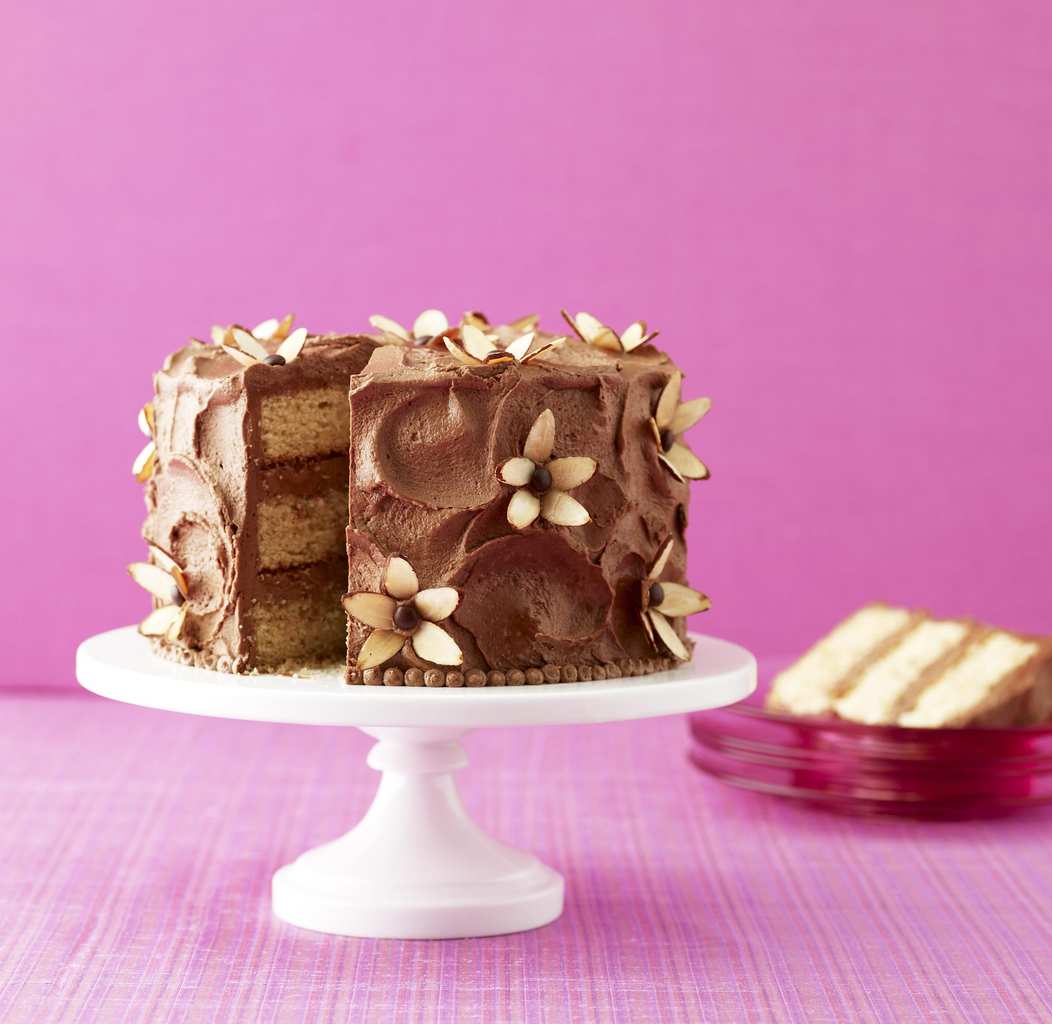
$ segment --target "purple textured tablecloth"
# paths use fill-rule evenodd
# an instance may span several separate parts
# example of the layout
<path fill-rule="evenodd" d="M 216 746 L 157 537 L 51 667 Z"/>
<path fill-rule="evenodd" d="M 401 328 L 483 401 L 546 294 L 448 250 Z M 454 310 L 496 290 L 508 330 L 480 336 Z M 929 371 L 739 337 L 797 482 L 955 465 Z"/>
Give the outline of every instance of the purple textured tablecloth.
<path fill-rule="evenodd" d="M 589 727 L 484 731 L 466 740 L 473 764 L 461 779 L 466 804 L 484 825 L 510 842 L 533 850 L 567 876 L 567 907 L 560 921 L 535 932 L 483 940 L 404 942 L 337 938 L 297 930 L 270 917 L 267 891 L 272 870 L 350 825 L 368 804 L 376 777 L 361 760 L 370 741 L 355 731 L 211 721 L 125 707 L 79 695 L 43 697 L 25 693 L 0 697 L 0 1022 L 83 1022 L 548 1021 L 1031 1021 L 1052 1019 L 1050 811 L 988 823 L 927 825 L 849 820 L 724 788 L 693 771 L 685 761 L 686 729 L 683 719 Z"/>

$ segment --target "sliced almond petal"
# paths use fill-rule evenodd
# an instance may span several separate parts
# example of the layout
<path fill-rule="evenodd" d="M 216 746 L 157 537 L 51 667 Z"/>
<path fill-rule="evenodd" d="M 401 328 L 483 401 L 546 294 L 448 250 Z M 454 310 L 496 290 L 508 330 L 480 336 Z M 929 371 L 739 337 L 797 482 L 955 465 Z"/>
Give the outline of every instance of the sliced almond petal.
<path fill-rule="evenodd" d="M 278 325 L 277 330 L 273 333 L 273 338 L 280 341 L 288 337 L 292 329 L 292 325 L 296 314 L 290 313 L 282 317 Z"/>
<path fill-rule="evenodd" d="M 651 580 L 656 580 L 665 570 L 674 546 L 674 538 L 670 538 L 663 547 L 654 562 L 648 574 L 647 578 Z"/>
<path fill-rule="evenodd" d="M 655 441 L 658 447 L 659 452 L 663 450 L 663 445 L 661 431 L 657 424 L 655 419 L 651 417 L 648 422 L 650 428 Z"/>
<path fill-rule="evenodd" d="M 646 336 L 646 323 L 641 321 L 636 321 L 629 325 L 621 335 L 620 338 L 621 345 L 626 352 L 633 350 L 643 343 L 643 340 Z"/>
<path fill-rule="evenodd" d="M 550 461 L 546 467 L 552 476 L 552 487 L 560 491 L 568 491 L 583 484 L 592 478 L 597 468 L 597 461 L 589 457 L 566 457 Z"/>
<path fill-rule="evenodd" d="M 181 634 L 186 617 L 190 606 L 184 603 L 177 608 L 176 616 L 165 632 L 165 638 L 171 642 L 176 642 Z"/>
<path fill-rule="evenodd" d="M 649 620 L 649 616 L 648 612 L 643 612 L 641 615 L 642 624 L 651 644 L 656 646 L 656 642 L 654 632 Z"/>
<path fill-rule="evenodd" d="M 484 330 L 490 326 L 488 318 L 480 311 L 466 311 L 463 315 L 462 320 L 462 324 L 469 324 Z"/>
<path fill-rule="evenodd" d="M 369 317 L 369 323 L 382 332 L 393 335 L 405 341 L 412 341 L 411 337 L 405 327 L 389 318 L 381 315 L 373 315 Z"/>
<path fill-rule="evenodd" d="M 392 597 L 398 600 L 406 600 L 414 596 L 419 591 L 419 584 L 417 576 L 411 564 L 405 559 L 399 556 L 391 556 L 385 566 L 383 582 L 385 591 Z"/>
<path fill-rule="evenodd" d="M 677 437 L 693 426 L 709 412 L 712 403 L 710 398 L 704 397 L 682 403 L 677 407 L 670 426 L 671 432 Z"/>
<path fill-rule="evenodd" d="M 689 660 L 689 652 L 672 625 L 665 616 L 652 608 L 648 613 L 654 630 L 664 645 L 678 660 L 685 661 Z"/>
<path fill-rule="evenodd" d="M 463 661 L 463 653 L 453 638 L 440 627 L 429 621 L 424 621 L 418 626 L 411 639 L 414 651 L 421 659 L 440 665 L 461 665 Z"/>
<path fill-rule="evenodd" d="M 185 607 L 169 604 L 153 610 L 139 625 L 138 630 L 141 635 L 148 636 L 164 636 L 173 624 L 179 621 Z"/>
<path fill-rule="evenodd" d="M 464 349 L 472 356 L 481 362 L 492 352 L 496 351 L 495 347 L 489 339 L 490 337 L 477 328 L 469 324 L 461 328 L 461 338 Z"/>
<path fill-rule="evenodd" d="M 505 351 L 517 361 L 521 361 L 525 360 L 533 343 L 535 335 L 532 331 L 524 334 L 517 338 L 511 343 L 507 345 Z"/>
<path fill-rule="evenodd" d="M 220 325 L 213 325 L 210 329 L 210 336 L 213 343 L 219 346 L 223 345 L 227 340 L 228 328 Z"/>
<path fill-rule="evenodd" d="M 459 361 L 467 365 L 474 366 L 481 365 L 482 361 L 477 359 L 470 355 L 448 337 L 444 337 L 443 342 L 447 350 Z"/>
<path fill-rule="evenodd" d="M 680 617 L 706 611 L 711 607 L 711 601 L 707 596 L 685 585 L 669 582 L 662 582 L 661 587 L 664 593 L 664 599 L 653 608 L 665 615 L 671 617 Z"/>
<path fill-rule="evenodd" d="M 529 481 L 536 466 L 530 459 L 523 457 L 515 457 L 504 462 L 498 469 L 498 477 L 505 483 L 517 487 L 524 487 Z"/>
<path fill-rule="evenodd" d="M 515 319 L 506 325 L 516 332 L 535 331 L 540 319 L 538 314 L 532 314 Z"/>
<path fill-rule="evenodd" d="M 140 452 L 133 462 L 132 472 L 136 480 L 141 483 L 145 483 L 152 475 L 156 466 L 156 444 L 151 440 Z"/>
<path fill-rule="evenodd" d="M 659 453 L 658 458 L 675 477 L 680 483 L 685 482 L 685 479 L 679 470 L 669 459 L 664 453 Z"/>
<path fill-rule="evenodd" d="M 155 545 L 150 545 L 151 562 L 169 574 L 184 599 L 189 597 L 189 589 L 187 580 L 181 568 L 167 552 Z"/>
<path fill-rule="evenodd" d="M 554 343 L 548 343 L 540 346 L 527 353 L 520 361 L 522 364 L 528 364 L 533 362 L 550 351 L 560 347 Z"/>
<path fill-rule="evenodd" d="M 679 402 L 681 389 L 682 375 L 678 372 L 673 374 L 661 392 L 654 415 L 654 419 L 661 430 L 669 428 Z"/>
<path fill-rule="evenodd" d="M 416 608 L 422 617 L 432 622 L 437 622 L 446 619 L 456 610 L 460 600 L 460 594 L 454 587 L 428 588 L 417 593 L 413 600 Z"/>
<path fill-rule="evenodd" d="M 303 348 L 308 336 L 308 332 L 306 328 L 300 327 L 291 333 L 279 346 L 276 354 L 285 359 L 286 363 L 290 362 L 296 359 Z"/>
<path fill-rule="evenodd" d="M 251 333 L 255 338 L 261 341 L 270 340 L 279 329 L 279 322 L 277 318 L 269 318 L 252 328 Z"/>
<path fill-rule="evenodd" d="M 260 361 L 266 359 L 269 353 L 250 332 L 236 325 L 231 330 L 234 342 L 241 351 L 253 356 Z"/>
<path fill-rule="evenodd" d="M 556 525 L 570 527 L 584 525 L 590 521 L 590 515 L 583 505 L 571 496 L 559 490 L 550 490 L 543 495 L 541 502 L 541 514 L 544 519 Z"/>
<path fill-rule="evenodd" d="M 435 309 L 428 309 L 419 314 L 413 325 L 412 332 L 413 338 L 434 337 L 449 329 L 448 319 L 442 311 Z"/>
<path fill-rule="evenodd" d="M 529 491 L 521 489 L 514 493 L 508 505 L 507 516 L 508 522 L 516 529 L 524 529 L 533 523 L 540 513 L 540 499 Z"/>
<path fill-rule="evenodd" d="M 605 327 L 592 339 L 591 344 L 595 347 L 614 352 L 620 352 L 624 350 L 619 337 L 611 328 Z"/>
<path fill-rule="evenodd" d="M 396 606 L 395 600 L 387 595 L 370 592 L 360 592 L 343 597 L 342 604 L 348 614 L 361 623 L 382 630 L 394 630 L 393 617 Z"/>
<path fill-rule="evenodd" d="M 665 455 L 666 460 L 684 478 L 695 480 L 708 478 L 711 474 L 706 465 L 684 444 L 676 442 Z"/>
<path fill-rule="evenodd" d="M 550 409 L 545 409 L 537 418 L 531 427 L 523 448 L 523 455 L 536 463 L 545 463 L 551 455 L 554 446 L 555 436 L 555 420 L 554 415 Z"/>
<path fill-rule="evenodd" d="M 563 318 L 580 340 L 587 342 L 588 340 L 584 335 L 578 325 L 575 318 L 569 314 L 566 309 L 561 309 L 560 313 Z"/>
<path fill-rule="evenodd" d="M 405 639 L 401 634 L 383 629 L 374 629 L 361 647 L 356 660 L 357 667 L 363 670 L 381 665 L 397 654 L 403 647 Z"/>
<path fill-rule="evenodd" d="M 153 438 L 155 433 L 155 416 L 153 402 L 145 404 L 140 410 L 138 418 L 138 423 L 140 431 L 147 437 Z"/>
<path fill-rule="evenodd" d="M 224 344 L 222 347 L 225 352 L 244 366 L 251 366 L 260 361 L 236 347 Z"/>
<path fill-rule="evenodd" d="M 139 562 L 128 565 L 128 571 L 134 581 L 163 603 L 173 603 L 174 591 L 176 587 L 176 582 L 170 574 L 159 567 L 150 563 Z"/>
<path fill-rule="evenodd" d="M 604 324 L 591 314 L 586 312 L 579 312 L 573 319 L 576 326 L 584 340 L 590 343 L 595 343 L 596 339 L 605 331 L 610 330 Z"/>

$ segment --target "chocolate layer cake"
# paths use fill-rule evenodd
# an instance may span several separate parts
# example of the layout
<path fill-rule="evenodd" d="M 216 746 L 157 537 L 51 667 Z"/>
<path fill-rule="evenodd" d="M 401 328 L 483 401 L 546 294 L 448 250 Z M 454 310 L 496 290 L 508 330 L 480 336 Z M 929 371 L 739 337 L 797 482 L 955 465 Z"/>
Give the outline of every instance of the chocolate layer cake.
<path fill-rule="evenodd" d="M 391 685 L 474 686 L 585 680 L 656 671 L 690 656 L 684 617 L 708 607 L 708 599 L 685 584 L 688 483 L 709 473 L 680 438 L 709 408 L 708 400 L 680 401 L 681 374 L 639 323 L 618 334 L 585 313 L 569 319 L 572 337 L 541 334 L 533 317 L 499 328 L 474 312 L 452 327 L 437 311 L 427 311 L 409 331 L 383 316 L 373 318 L 378 335 L 307 337 L 286 322 L 215 330 L 212 345 L 194 342 L 167 360 L 141 424 L 152 440 L 135 466 L 146 485 L 148 561 L 132 567 L 133 576 L 154 595 L 154 611 L 141 627 L 162 653 L 185 662 L 232 672 L 289 671 L 346 656 L 348 682 Z"/>
<path fill-rule="evenodd" d="M 1020 635 L 964 619 L 937 619 L 925 613 L 873 603 L 853 614 L 774 679 L 767 703 L 771 710 L 798 715 L 831 715 L 869 725 L 897 725 L 929 728 L 980 725 L 1032 725 L 1052 718 L 1052 639 Z"/>

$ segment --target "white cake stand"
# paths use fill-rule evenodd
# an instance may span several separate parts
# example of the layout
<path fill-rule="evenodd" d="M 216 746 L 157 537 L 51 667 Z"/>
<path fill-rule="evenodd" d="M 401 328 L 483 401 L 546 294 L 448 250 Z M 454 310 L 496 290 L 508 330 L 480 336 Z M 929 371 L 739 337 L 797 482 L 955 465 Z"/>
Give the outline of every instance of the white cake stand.
<path fill-rule="evenodd" d="M 383 775 L 375 799 L 361 822 L 344 836 L 307 852 L 275 873 L 272 886 L 274 914 L 289 923 L 317 931 L 365 937 L 446 938 L 495 935 L 539 927 L 557 918 L 563 909 L 564 879 L 531 855 L 506 846 L 484 833 L 466 814 L 451 774 L 468 763 L 459 739 L 478 727 L 594 723 L 659 716 L 715 708 L 739 701 L 755 689 L 756 662 L 748 650 L 721 640 L 697 635 L 694 662 L 664 673 L 610 681 L 497 688 L 440 689 L 346 685 L 336 670 L 300 678 L 277 676 L 240 677 L 176 665 L 155 656 L 133 626 L 96 635 L 79 646 L 75 666 L 80 685 L 99 695 L 135 705 L 214 717 L 297 724 L 358 727 L 378 740 L 366 762 Z"/>

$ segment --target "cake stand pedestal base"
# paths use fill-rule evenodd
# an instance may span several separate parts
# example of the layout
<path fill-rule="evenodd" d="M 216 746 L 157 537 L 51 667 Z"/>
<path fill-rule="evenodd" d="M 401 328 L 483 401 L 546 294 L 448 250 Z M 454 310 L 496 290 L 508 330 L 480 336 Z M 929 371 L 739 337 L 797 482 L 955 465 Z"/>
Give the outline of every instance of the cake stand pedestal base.
<path fill-rule="evenodd" d="M 83 687 L 108 698 L 162 710 L 235 719 L 303 725 L 357 727 L 378 740 L 367 760 L 382 776 L 374 801 L 361 822 L 343 837 L 311 850 L 275 873 L 272 890 L 275 915 L 289 923 L 318 931 L 366 937 L 445 938 L 494 935 L 534 928 L 554 920 L 562 910 L 564 879 L 531 855 L 509 848 L 484 833 L 466 814 L 452 776 L 468 762 L 459 740 L 470 730 L 487 727 L 582 724 L 631 720 L 721 707 L 744 699 L 756 686 L 756 660 L 744 648 L 712 637 L 696 636 L 693 661 L 653 675 L 588 682 L 490 688 L 442 688 L 345 685 L 341 668 L 294 677 L 268 675 L 234 676 L 171 663 L 154 655 L 145 639 L 130 626 L 94 636 L 79 645 L 76 676 Z"/>
<path fill-rule="evenodd" d="M 277 871 L 272 881 L 274 914 L 292 924 L 318 931 L 354 936 L 431 939 L 494 935 L 531 929 L 552 922 L 562 912 L 564 885 L 562 877 L 531 855 L 508 847 L 485 834 L 466 814 L 452 774 L 468 764 L 460 739 L 466 730 L 451 728 L 369 728 L 362 730 L 379 741 L 368 754 L 368 764 L 383 774 L 374 801 L 361 822 L 343 837 L 306 852 L 293 863 Z"/>

